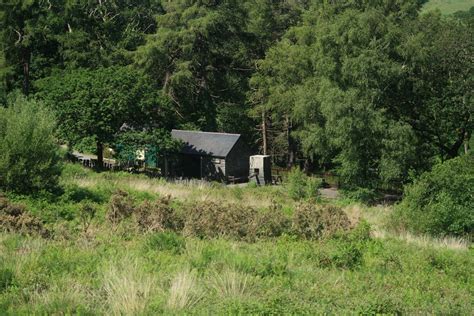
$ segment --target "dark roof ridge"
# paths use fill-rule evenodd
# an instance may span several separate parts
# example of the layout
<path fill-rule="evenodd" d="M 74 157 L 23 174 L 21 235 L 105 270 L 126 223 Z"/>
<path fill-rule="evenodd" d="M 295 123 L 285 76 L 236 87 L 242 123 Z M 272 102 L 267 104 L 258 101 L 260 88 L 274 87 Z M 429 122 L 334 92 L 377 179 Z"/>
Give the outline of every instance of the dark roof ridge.
<path fill-rule="evenodd" d="M 224 135 L 241 136 L 241 134 L 232 133 L 218 132 L 210 132 L 202 131 L 188 130 L 172 129 L 172 131 L 186 132 L 189 133 L 200 133 L 211 134 Z"/>

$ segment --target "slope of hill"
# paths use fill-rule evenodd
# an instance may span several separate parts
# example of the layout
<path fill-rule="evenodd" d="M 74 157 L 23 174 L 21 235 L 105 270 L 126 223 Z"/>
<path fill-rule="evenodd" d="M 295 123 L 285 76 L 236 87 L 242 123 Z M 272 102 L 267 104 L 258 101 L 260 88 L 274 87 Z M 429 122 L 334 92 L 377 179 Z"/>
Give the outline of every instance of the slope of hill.
<path fill-rule="evenodd" d="M 433 10 L 438 9 L 444 14 L 451 14 L 458 11 L 466 11 L 470 9 L 470 8 L 474 6 L 474 0 L 431 0 L 425 5 L 424 10 L 425 12 Z"/>

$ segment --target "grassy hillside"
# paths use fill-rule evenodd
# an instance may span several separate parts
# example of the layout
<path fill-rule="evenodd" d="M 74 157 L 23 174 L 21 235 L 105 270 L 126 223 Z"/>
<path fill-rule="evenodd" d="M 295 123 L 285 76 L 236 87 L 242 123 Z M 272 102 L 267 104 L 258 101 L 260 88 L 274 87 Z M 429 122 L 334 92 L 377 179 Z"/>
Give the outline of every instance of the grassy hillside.
<path fill-rule="evenodd" d="M 386 229 L 384 222 L 391 211 L 391 207 L 367 207 L 341 200 L 332 203 L 342 207 L 351 224 L 352 229 L 323 238 L 306 239 L 289 232 L 276 237 L 263 237 L 250 241 L 234 237 L 200 238 L 185 232 L 143 230 L 133 216 L 116 223 L 107 220 L 113 192 L 120 189 L 128 193 L 136 204 L 165 195 L 172 195 L 171 206 L 177 211 L 209 201 L 229 207 L 233 205 L 252 205 L 257 212 L 280 205 L 284 215 L 291 220 L 299 205 L 289 198 L 284 187 L 226 187 L 216 184 L 172 184 L 127 174 L 96 174 L 75 166 L 68 166 L 61 180 L 65 192 L 58 195 L 40 194 L 36 197 L 9 196 L 10 200 L 24 203 L 33 214 L 44 220 L 49 234 L 43 237 L 21 231 L 0 232 L 0 314 L 125 314 L 299 314 L 346 313 L 470 314 L 474 313 L 473 296 L 474 254 L 467 242 L 457 239 L 435 239 L 407 234 L 396 234 Z M 80 207 L 86 200 L 96 202 L 97 211 L 88 224 Z M 315 205 L 327 204 L 329 201 L 318 201 Z"/>
<path fill-rule="evenodd" d="M 451 14 L 458 11 L 466 11 L 470 9 L 474 4 L 474 0 L 430 0 L 424 7 L 424 12 L 428 11 L 438 9 L 444 14 Z"/>

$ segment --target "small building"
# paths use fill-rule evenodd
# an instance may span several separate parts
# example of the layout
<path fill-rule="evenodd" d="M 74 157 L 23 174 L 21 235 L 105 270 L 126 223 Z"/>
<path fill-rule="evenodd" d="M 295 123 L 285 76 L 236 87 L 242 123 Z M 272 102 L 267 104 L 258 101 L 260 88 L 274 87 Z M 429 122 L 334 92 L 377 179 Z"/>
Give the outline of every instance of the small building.
<path fill-rule="evenodd" d="M 249 173 L 249 163 L 250 151 L 242 138 L 240 134 L 235 134 L 208 132 L 177 130 L 172 130 L 171 134 L 173 138 L 181 140 L 184 144 L 176 160 L 173 164 L 172 169 L 175 176 L 181 176 L 185 178 L 196 178 L 209 180 L 226 181 L 247 181 Z"/>
<path fill-rule="evenodd" d="M 253 155 L 255 156 L 250 156 L 250 160 L 249 165 L 250 168 L 249 173 L 249 180 L 254 181 L 259 185 L 272 184 L 271 163 L 271 157 L 268 155 Z"/>

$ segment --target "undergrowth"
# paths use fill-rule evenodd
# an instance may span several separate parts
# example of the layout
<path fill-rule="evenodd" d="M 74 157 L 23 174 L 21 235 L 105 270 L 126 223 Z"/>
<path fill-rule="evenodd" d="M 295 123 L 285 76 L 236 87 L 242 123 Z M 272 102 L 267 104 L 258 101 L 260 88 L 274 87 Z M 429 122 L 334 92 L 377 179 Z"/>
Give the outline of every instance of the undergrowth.
<path fill-rule="evenodd" d="M 27 214 L 48 231 L 47 235 L 2 222 L 0 233 L 0 315 L 34 314 L 141 315 L 172 314 L 268 314 L 448 314 L 471 315 L 474 310 L 472 295 L 474 257 L 469 245 L 461 247 L 438 247 L 434 240 L 421 240 L 419 236 L 402 237 L 383 231 L 383 219 L 390 214 L 390 209 L 367 208 L 362 206 L 340 207 L 308 201 L 283 203 L 270 199 L 264 203 L 246 203 L 246 197 L 255 193 L 254 200 L 268 198 L 277 188 L 242 188 L 238 193 L 232 188 L 194 184 L 183 184 L 189 192 L 182 196 L 161 194 L 157 189 L 135 190 L 130 184 L 148 180 L 124 174 L 91 174 L 89 170 L 67 168 L 61 179 L 63 192 L 30 196 L 9 195 L 0 199 L 0 214 Z M 212 198 L 220 192 L 222 197 L 233 196 L 229 201 Z M 22 211 L 4 211 L 6 207 Z"/>

